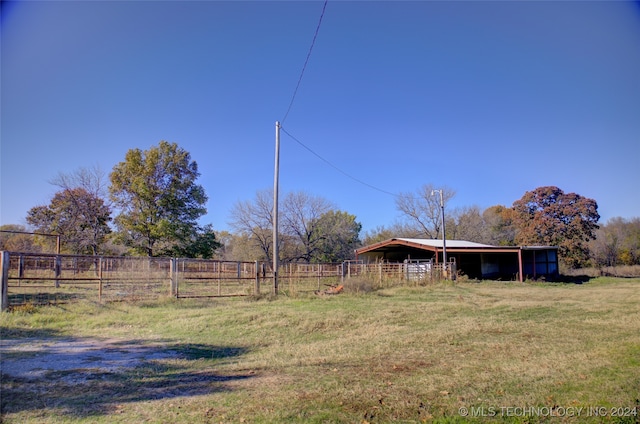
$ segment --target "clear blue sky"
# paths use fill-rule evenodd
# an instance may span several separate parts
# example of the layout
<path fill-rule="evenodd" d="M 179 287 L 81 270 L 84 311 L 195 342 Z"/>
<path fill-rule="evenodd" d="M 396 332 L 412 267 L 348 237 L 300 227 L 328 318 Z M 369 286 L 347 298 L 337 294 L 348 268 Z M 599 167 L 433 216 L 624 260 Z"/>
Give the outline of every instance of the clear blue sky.
<path fill-rule="evenodd" d="M 640 216 L 640 6 L 638 2 L 611 1 L 475 2 L 329 2 L 294 105 L 283 124 L 284 129 L 332 164 L 368 184 L 389 192 L 415 192 L 422 184 L 447 185 L 458 192 L 448 207 L 510 205 L 527 191 L 547 184 L 597 200 L 602 218 Z M 202 174 L 199 180 L 209 197 L 208 214 L 201 220 L 219 230 L 228 229 L 229 213 L 235 201 L 253 199 L 256 191 L 273 187 L 275 122 L 285 116 L 323 8 L 323 2 L 24 1 L 2 3 L 1 122 L 1 224 L 22 224 L 29 208 L 48 203 L 57 189 L 47 182 L 60 173 L 98 165 L 108 172 L 133 148 L 147 149 L 163 140 L 177 143 L 191 153 Z M 355 214 L 366 230 L 393 223 L 398 217 L 394 197 L 347 178 L 282 133 L 280 193 L 302 190 L 332 200 L 339 209 Z"/>

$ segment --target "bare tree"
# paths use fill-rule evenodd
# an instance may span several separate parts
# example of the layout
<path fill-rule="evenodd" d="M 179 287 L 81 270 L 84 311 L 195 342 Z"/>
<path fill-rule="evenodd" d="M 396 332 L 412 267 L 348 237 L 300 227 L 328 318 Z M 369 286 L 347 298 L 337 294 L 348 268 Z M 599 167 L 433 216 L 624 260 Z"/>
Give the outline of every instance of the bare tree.
<path fill-rule="evenodd" d="M 620 217 L 615 217 L 610 219 L 596 231 L 596 239 L 591 241 L 589 245 L 592 259 L 597 266 L 634 265 L 640 264 L 640 218 L 627 219 Z"/>
<path fill-rule="evenodd" d="M 279 249 L 281 261 L 286 262 L 294 261 L 311 262 L 330 257 L 334 258 L 340 255 L 333 251 L 329 252 L 327 241 L 332 239 L 334 245 L 341 244 L 345 239 L 352 238 L 346 244 L 357 242 L 360 225 L 354 221 L 356 217 L 336 210 L 333 203 L 322 197 L 311 195 L 305 192 L 295 192 L 284 195 L 280 208 Z M 233 239 L 233 251 L 234 257 L 244 252 L 255 254 L 255 247 L 259 248 L 263 255 L 262 260 L 272 260 L 273 197 L 271 190 L 265 190 L 257 192 L 253 201 L 238 201 L 232 209 L 230 225 L 237 233 Z M 353 225 L 338 225 L 346 222 Z"/>
<path fill-rule="evenodd" d="M 291 250 L 289 254 L 289 258 L 282 258 L 285 260 L 300 260 L 306 262 L 310 262 L 318 249 L 321 238 L 321 233 L 315 229 L 321 225 L 320 217 L 334 208 L 333 204 L 322 197 L 314 196 L 304 192 L 288 193 L 283 201 L 283 233 L 293 238 L 297 242 L 293 245 L 297 248 Z"/>
<path fill-rule="evenodd" d="M 230 225 L 245 241 L 242 245 L 247 245 L 252 244 L 259 247 L 264 256 L 258 259 L 272 261 L 272 256 L 273 239 L 272 235 L 273 217 L 273 190 L 263 190 L 257 192 L 253 201 L 238 201 L 232 208 L 230 214 L 231 218 Z"/>
<path fill-rule="evenodd" d="M 421 236 L 421 231 L 416 229 L 416 226 L 408 223 L 396 222 L 389 227 L 383 226 L 378 226 L 372 230 L 366 231 L 363 237 L 362 244 L 366 246 L 393 238 L 417 238 Z"/>
<path fill-rule="evenodd" d="M 441 231 L 442 223 L 442 217 L 440 203 L 440 197 L 438 193 L 432 194 L 434 190 L 442 190 L 443 199 L 445 206 L 455 195 L 455 191 L 449 187 L 443 186 L 437 188 L 430 184 L 425 184 L 415 193 L 401 193 L 396 199 L 396 207 L 401 212 L 411 225 L 416 227 L 417 232 L 416 236 L 425 237 L 433 239 L 438 238 Z"/>
<path fill-rule="evenodd" d="M 471 241 L 481 243 L 487 243 L 487 226 L 483 217 L 482 212 L 478 206 L 473 206 L 454 209 L 449 215 L 451 219 L 447 219 L 447 234 L 448 238 L 454 239 Z"/>
<path fill-rule="evenodd" d="M 109 182 L 108 176 L 98 164 L 91 167 L 82 167 L 70 173 L 59 172 L 49 183 L 64 190 L 70 190 L 76 188 L 81 188 L 94 197 L 102 199 L 107 206 L 109 206 L 109 192 L 108 194 Z"/>

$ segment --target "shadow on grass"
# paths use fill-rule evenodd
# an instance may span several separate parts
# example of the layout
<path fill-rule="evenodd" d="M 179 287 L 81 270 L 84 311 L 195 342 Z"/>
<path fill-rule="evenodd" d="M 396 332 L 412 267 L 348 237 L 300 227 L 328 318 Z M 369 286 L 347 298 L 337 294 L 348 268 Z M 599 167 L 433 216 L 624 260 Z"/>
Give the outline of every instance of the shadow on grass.
<path fill-rule="evenodd" d="M 40 417 L 60 418 L 64 416 L 81 417 L 107 415 L 121 408 L 122 404 L 233 391 L 232 382 L 252 378 L 255 374 L 241 373 L 222 373 L 217 370 L 227 359 L 244 355 L 247 350 L 241 347 L 178 343 L 166 341 L 96 339 L 59 337 L 52 334 L 48 338 L 39 333 L 30 338 L 0 340 L 0 355 L 2 368 L 0 383 L 2 394 L 0 415 L 32 412 Z"/>
<path fill-rule="evenodd" d="M 587 283 L 594 277 L 592 277 L 585 275 L 577 275 L 573 276 L 569 275 L 560 275 L 556 281 L 555 282 L 563 283 L 576 284 L 582 284 Z"/>
<path fill-rule="evenodd" d="M 22 339 L 27 338 L 36 338 L 49 339 L 59 337 L 59 331 L 53 329 L 39 328 L 11 327 L 0 325 L 0 342 L 7 339 L 18 338 Z M 0 360 L 2 360 L 1 356 Z"/>

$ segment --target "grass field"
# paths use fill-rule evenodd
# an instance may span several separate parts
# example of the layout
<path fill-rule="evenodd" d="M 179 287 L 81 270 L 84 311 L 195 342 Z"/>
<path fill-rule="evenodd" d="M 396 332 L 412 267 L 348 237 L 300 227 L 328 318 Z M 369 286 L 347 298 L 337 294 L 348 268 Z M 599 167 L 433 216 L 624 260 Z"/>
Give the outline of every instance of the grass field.
<path fill-rule="evenodd" d="M 64 347 L 93 342 L 114 354 L 135 347 L 145 358 L 129 366 L 106 368 L 97 350 L 94 366 L 81 365 L 48 371 L 45 359 L 37 376 L 2 375 L 2 423 L 116 422 L 189 423 L 256 423 L 509 422 L 640 422 L 640 342 L 640 279 L 595 278 L 584 284 L 452 283 L 325 296 L 309 296 L 253 299 L 172 300 L 144 304 L 83 302 L 33 308 L 26 307 L 0 315 L 3 345 L 2 368 L 31 359 L 37 360 L 43 351 L 9 348 L 8 341 L 57 349 L 53 359 L 65 364 L 79 358 L 77 351 L 64 352 Z"/>

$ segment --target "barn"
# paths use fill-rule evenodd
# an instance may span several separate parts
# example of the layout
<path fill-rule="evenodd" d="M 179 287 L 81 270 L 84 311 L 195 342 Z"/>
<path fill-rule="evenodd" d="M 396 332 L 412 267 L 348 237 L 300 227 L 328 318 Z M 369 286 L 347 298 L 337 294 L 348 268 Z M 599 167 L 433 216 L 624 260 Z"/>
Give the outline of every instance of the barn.
<path fill-rule="evenodd" d="M 470 278 L 483 279 L 495 279 L 524 281 L 525 278 L 555 280 L 559 277 L 557 247 L 547 246 L 496 246 L 460 240 L 447 240 L 445 245 L 448 262 L 455 261 L 457 270 Z M 407 260 L 430 260 L 436 263 L 443 262 L 443 241 L 436 239 L 392 238 L 387 240 L 356 249 L 356 259 L 366 263 L 377 262 L 403 262 Z"/>

